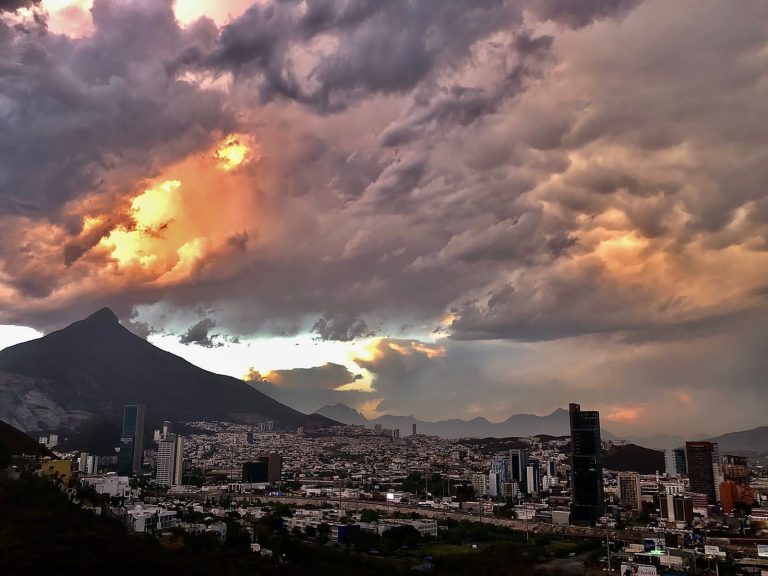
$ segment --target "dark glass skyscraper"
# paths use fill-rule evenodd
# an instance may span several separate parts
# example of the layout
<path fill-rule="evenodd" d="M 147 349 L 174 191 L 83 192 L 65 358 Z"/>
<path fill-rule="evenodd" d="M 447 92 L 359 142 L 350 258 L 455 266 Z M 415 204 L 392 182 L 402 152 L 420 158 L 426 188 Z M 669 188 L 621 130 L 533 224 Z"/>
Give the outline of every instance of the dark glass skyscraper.
<path fill-rule="evenodd" d="M 122 433 L 120 441 L 120 451 L 118 457 L 118 474 L 126 476 L 140 475 L 142 469 L 143 453 L 143 441 L 144 431 L 145 409 L 144 405 L 138 404 L 134 405 L 126 405 L 124 409 Z"/>
<path fill-rule="evenodd" d="M 701 441 L 699 442 L 686 442 L 686 460 L 691 492 L 707 495 L 710 504 L 716 503 L 718 498 L 717 489 L 719 482 L 717 482 L 716 472 L 719 468 L 718 445 L 711 442 Z"/>
<path fill-rule="evenodd" d="M 509 463 L 511 479 L 514 481 L 518 482 L 519 488 L 521 494 L 528 494 L 527 479 L 527 469 L 529 461 L 529 454 L 528 449 L 511 449 L 509 452 Z"/>
<path fill-rule="evenodd" d="M 595 411 L 581 411 L 579 404 L 569 404 L 571 439 L 571 482 L 572 496 L 571 523 L 581 525 L 592 525 L 604 512 L 603 475 L 603 464 L 599 412 Z"/>

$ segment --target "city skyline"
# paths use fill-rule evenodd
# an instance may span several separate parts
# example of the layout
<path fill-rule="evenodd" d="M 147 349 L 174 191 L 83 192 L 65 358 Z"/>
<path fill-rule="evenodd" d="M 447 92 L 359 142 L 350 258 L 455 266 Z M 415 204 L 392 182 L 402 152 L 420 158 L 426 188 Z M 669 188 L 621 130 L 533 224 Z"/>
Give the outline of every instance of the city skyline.
<path fill-rule="evenodd" d="M 259 390 L 303 412 L 342 402 L 367 415 L 412 414 L 424 420 L 483 417 L 497 422 L 517 413 L 547 414 L 574 401 L 600 411 L 603 428 L 620 435 L 674 434 L 691 438 L 765 426 L 764 374 L 768 373 L 766 137 L 768 60 L 765 39 L 768 5 L 747 0 L 737 12 L 721 2 L 642 0 L 559 2 L 554 0 L 352 1 L 41 0 L 0 3 L 0 70 L 0 113 L 0 348 L 59 329 L 108 305 L 131 331 L 207 370 L 246 379 Z"/>

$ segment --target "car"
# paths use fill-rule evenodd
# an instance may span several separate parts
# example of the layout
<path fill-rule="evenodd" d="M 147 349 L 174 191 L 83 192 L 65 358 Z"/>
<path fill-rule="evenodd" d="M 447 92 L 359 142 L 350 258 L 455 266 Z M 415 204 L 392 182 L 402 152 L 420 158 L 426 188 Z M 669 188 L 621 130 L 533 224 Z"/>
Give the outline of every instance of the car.
<path fill-rule="evenodd" d="M 576 553 L 572 552 L 567 555 L 570 557 L 575 557 L 576 555 Z"/>

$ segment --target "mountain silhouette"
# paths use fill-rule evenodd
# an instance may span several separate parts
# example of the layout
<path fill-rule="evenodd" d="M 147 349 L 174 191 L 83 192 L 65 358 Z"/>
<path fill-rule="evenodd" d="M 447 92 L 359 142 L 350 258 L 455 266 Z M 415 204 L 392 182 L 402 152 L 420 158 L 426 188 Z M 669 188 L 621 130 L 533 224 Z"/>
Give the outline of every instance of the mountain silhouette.
<path fill-rule="evenodd" d="M 82 320 L 38 339 L 12 346 L 0 351 L 0 418 L 23 430 L 29 431 L 40 430 L 77 429 L 86 421 L 100 420 L 119 421 L 124 404 L 141 403 L 146 405 L 148 424 L 163 420 L 187 421 L 220 419 L 246 423 L 271 420 L 286 428 L 307 424 L 306 415 L 280 403 L 236 378 L 212 373 L 197 367 L 179 357 L 158 348 L 124 328 L 110 309 L 104 308 Z M 313 415 L 308 423 L 321 425 L 326 419 Z"/>
<path fill-rule="evenodd" d="M 568 411 L 560 408 L 545 416 L 540 416 L 533 414 L 514 414 L 502 422 L 492 422 L 479 416 L 470 420 L 452 419 L 437 421 L 427 421 L 408 416 L 383 415 L 374 419 L 367 419 L 357 411 L 344 404 L 325 405 L 315 413 L 345 424 L 371 427 L 378 424 L 387 429 L 399 429 L 402 436 L 411 434 L 413 424 L 416 424 L 418 434 L 434 435 L 449 438 L 471 437 L 475 438 L 496 437 L 494 438 L 521 437 L 543 434 L 554 436 L 570 435 L 570 424 Z M 603 440 L 614 440 L 615 436 L 604 430 L 602 430 Z"/>

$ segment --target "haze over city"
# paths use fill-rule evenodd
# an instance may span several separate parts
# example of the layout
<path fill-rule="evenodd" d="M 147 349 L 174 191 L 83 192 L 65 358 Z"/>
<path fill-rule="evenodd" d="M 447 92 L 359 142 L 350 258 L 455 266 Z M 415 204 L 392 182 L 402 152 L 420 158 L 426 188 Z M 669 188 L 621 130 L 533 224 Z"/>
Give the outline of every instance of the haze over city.
<path fill-rule="evenodd" d="M 698 0 L 461 0 L 381 1 L 3 0 L 0 8 L 0 348 L 47 334 L 108 306 L 132 332 L 206 370 L 250 380 L 254 388 L 307 414 L 327 404 L 343 403 L 368 415 L 412 415 L 425 420 L 484 417 L 497 422 L 519 413 L 548 414 L 575 401 L 601 413 L 603 427 L 615 434 L 707 436 L 765 425 L 768 360 L 768 146 L 768 2 Z"/>

